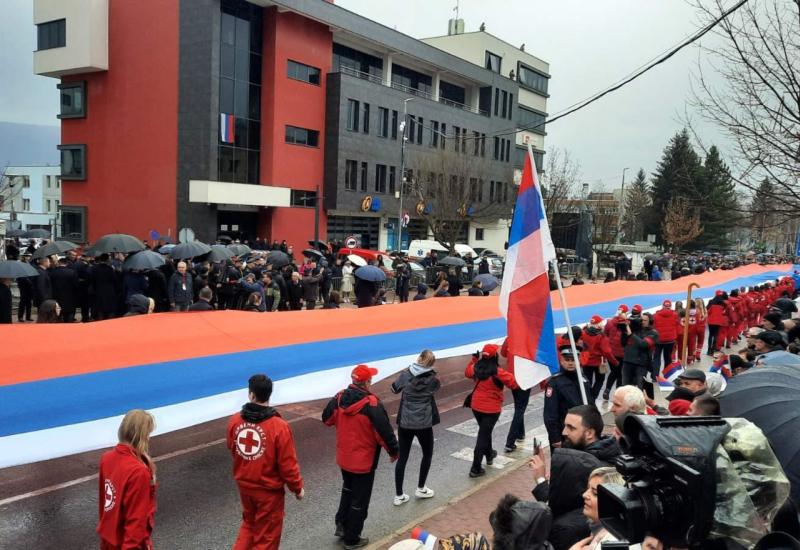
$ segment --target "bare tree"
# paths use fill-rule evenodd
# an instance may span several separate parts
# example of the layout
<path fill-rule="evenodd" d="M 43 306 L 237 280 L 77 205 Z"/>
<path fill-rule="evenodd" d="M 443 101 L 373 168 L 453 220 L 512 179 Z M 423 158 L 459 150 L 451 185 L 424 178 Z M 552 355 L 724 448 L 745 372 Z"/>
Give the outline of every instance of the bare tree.
<path fill-rule="evenodd" d="M 10 212 L 9 219 L 14 219 L 15 215 L 15 208 L 14 199 L 21 194 L 24 186 L 25 176 L 7 174 L 8 166 L 0 167 L 0 213 L 5 212 Z"/>
<path fill-rule="evenodd" d="M 468 222 L 489 223 L 502 219 L 509 219 L 516 196 L 517 188 L 511 180 L 510 170 L 506 181 L 493 181 L 488 174 L 486 157 L 467 153 L 463 148 L 461 152 L 443 150 L 423 155 L 411 160 L 411 181 L 405 183 L 404 194 L 417 200 L 414 211 L 425 220 L 435 240 L 452 252 Z"/>
<path fill-rule="evenodd" d="M 606 256 L 616 242 L 620 228 L 619 219 L 619 202 L 614 198 L 613 193 L 607 193 L 603 184 L 599 182 L 594 186 L 594 190 L 583 203 L 591 215 L 592 224 L 592 249 L 599 259 Z M 596 265 L 598 278 L 600 275 L 601 261 L 597 261 Z"/>
<path fill-rule="evenodd" d="M 752 0 L 718 24 L 715 31 L 721 41 L 708 41 L 701 47 L 712 68 L 723 79 L 723 85 L 714 85 L 706 68 L 699 66 L 693 82 L 693 104 L 702 116 L 720 128 L 734 143 L 738 158 L 732 159 L 732 171 L 736 182 L 755 192 L 765 176 L 773 183 L 771 193 L 776 202 L 774 212 L 781 212 L 792 218 L 800 218 L 800 90 L 800 0 Z M 722 0 L 710 2 L 697 0 L 695 4 L 704 20 L 717 19 L 724 9 Z"/>
<path fill-rule="evenodd" d="M 661 226 L 663 239 L 667 244 L 671 246 L 673 252 L 678 250 L 682 246 L 694 240 L 703 233 L 703 228 L 701 224 L 699 214 L 691 208 L 687 199 L 679 197 L 673 199 L 669 202 L 664 214 Z"/>
<path fill-rule="evenodd" d="M 568 211 L 573 200 L 580 195 L 581 175 L 580 164 L 573 158 L 568 150 L 562 149 L 553 149 L 548 153 L 547 158 L 546 170 L 541 175 L 541 186 L 545 210 L 551 229 L 555 232 L 557 228 L 555 226 L 554 214 Z"/>

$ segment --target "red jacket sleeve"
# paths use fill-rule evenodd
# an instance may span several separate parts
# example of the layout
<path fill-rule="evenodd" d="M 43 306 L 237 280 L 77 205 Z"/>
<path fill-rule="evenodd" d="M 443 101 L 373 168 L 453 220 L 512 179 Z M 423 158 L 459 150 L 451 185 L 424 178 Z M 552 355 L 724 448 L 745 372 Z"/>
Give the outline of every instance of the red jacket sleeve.
<path fill-rule="evenodd" d="M 610 343 L 608 338 L 604 335 L 601 340 L 601 352 L 604 358 L 608 361 L 611 366 L 617 366 L 618 362 L 611 349 Z"/>
<path fill-rule="evenodd" d="M 474 366 L 478 360 L 474 357 L 472 357 L 465 370 L 465 377 L 468 378 L 473 378 L 474 376 Z"/>
<path fill-rule="evenodd" d="M 506 386 L 511 389 L 519 389 L 518 385 L 513 374 L 502 368 L 498 368 L 496 377 Z"/>
<path fill-rule="evenodd" d="M 143 542 L 147 540 L 150 534 L 148 526 L 151 507 L 151 476 L 147 468 L 136 468 L 127 480 L 122 497 L 122 506 L 125 513 L 124 533 L 121 550 L 141 550 Z"/>
<path fill-rule="evenodd" d="M 288 424 L 284 424 L 281 429 L 276 438 L 278 468 L 281 476 L 291 491 L 296 494 L 302 490 L 303 486 L 303 480 L 301 475 L 291 430 Z"/>

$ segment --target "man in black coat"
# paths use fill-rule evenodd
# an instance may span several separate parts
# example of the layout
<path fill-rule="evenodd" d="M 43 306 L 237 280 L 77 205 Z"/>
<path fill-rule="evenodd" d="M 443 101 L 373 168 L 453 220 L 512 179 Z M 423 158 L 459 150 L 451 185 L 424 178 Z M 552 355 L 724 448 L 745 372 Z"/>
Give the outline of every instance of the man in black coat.
<path fill-rule="evenodd" d="M 12 296 L 10 288 L 12 281 L 11 279 L 0 279 L 0 324 L 12 324 Z"/>
<path fill-rule="evenodd" d="M 110 258 L 108 254 L 101 254 L 90 270 L 90 286 L 93 291 L 94 298 L 93 311 L 95 321 L 113 318 L 117 316 L 119 311 L 118 305 L 121 300 L 121 287 L 120 280 L 115 270 L 110 263 Z"/>
<path fill-rule="evenodd" d="M 51 265 L 50 258 L 46 257 L 35 260 L 34 267 L 38 273 L 37 277 L 33 280 L 33 303 L 38 309 L 45 300 L 53 299 L 51 282 L 48 271 Z"/>
<path fill-rule="evenodd" d="M 155 269 L 150 269 L 145 274 L 148 282 L 147 287 L 146 296 L 153 299 L 155 303 L 155 307 L 154 312 L 158 313 L 162 312 L 166 312 L 170 310 L 170 305 L 167 290 L 167 282 L 164 274 L 161 270 Z"/>
<path fill-rule="evenodd" d="M 64 323 L 72 323 L 75 319 L 75 314 L 78 304 L 78 294 L 79 294 L 77 273 L 70 266 L 67 258 L 61 258 L 58 262 L 58 266 L 54 268 L 50 274 L 50 278 L 52 287 L 53 297 L 61 307 L 61 321 Z"/>
<path fill-rule="evenodd" d="M 559 359 L 561 370 L 550 378 L 545 394 L 545 402 L 543 416 L 546 429 L 551 446 L 557 447 L 561 445 L 564 422 L 570 408 L 583 404 L 576 367 L 570 346 L 560 346 L 559 351 Z M 582 381 L 588 399 L 592 394 L 588 382 L 583 377 Z"/>
<path fill-rule="evenodd" d="M 82 322 L 88 322 L 90 318 L 89 280 L 90 276 L 90 266 L 83 257 L 79 257 L 72 251 L 68 251 L 66 254 L 69 266 L 75 271 L 77 278 L 77 296 L 76 294 L 77 306 L 81 311 L 81 318 Z"/>
<path fill-rule="evenodd" d="M 190 306 L 189 305 L 188 311 L 213 311 L 214 307 L 211 303 L 213 296 L 212 290 L 208 287 L 204 287 L 199 291 L 198 296 L 198 300 Z"/>
<path fill-rule="evenodd" d="M 33 278 L 27 277 L 17 279 L 17 283 L 20 294 L 17 317 L 19 322 L 27 321 L 28 322 L 32 321 L 33 282 Z"/>

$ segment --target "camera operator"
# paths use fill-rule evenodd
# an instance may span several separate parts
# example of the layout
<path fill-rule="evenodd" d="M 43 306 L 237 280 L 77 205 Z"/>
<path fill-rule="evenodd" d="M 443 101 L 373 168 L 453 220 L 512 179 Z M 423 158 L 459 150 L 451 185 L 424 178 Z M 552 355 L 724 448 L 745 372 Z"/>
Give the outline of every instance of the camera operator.
<path fill-rule="evenodd" d="M 644 334 L 642 317 L 632 317 L 626 320 L 624 330 L 621 337 L 624 350 L 622 369 L 622 384 L 635 386 L 642 390 L 646 373 L 650 371 L 652 359 L 651 350 L 656 344 L 652 333 Z"/>
<path fill-rule="evenodd" d="M 564 421 L 568 411 L 572 408 L 582 404 L 581 394 L 576 367 L 571 347 L 561 345 L 558 349 L 559 354 L 560 372 L 551 377 L 546 390 L 543 417 L 551 447 L 557 447 L 561 446 L 562 433 L 564 429 Z M 592 395 L 588 382 L 581 378 L 587 396 Z"/>

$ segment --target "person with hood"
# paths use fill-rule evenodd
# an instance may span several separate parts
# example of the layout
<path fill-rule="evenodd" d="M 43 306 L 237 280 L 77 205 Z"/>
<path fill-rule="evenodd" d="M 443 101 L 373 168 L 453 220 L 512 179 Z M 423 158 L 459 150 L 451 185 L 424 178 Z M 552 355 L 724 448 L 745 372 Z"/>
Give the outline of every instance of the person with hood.
<path fill-rule="evenodd" d="M 423 453 L 415 497 L 426 499 L 434 496 L 434 491 L 425 485 L 432 461 L 434 444 L 433 427 L 440 422 L 438 409 L 435 400 L 435 394 L 442 386 L 433 367 L 436 358 L 432 351 L 426 349 L 421 352 L 416 362 L 403 371 L 391 385 L 392 392 L 401 396 L 397 417 L 399 452 L 399 457 L 395 465 L 395 478 L 396 494 L 393 505 L 398 506 L 409 501 L 410 497 L 402 491 L 406 465 L 414 438 L 418 441 Z"/>
<path fill-rule="evenodd" d="M 580 339 L 585 345 L 585 358 L 582 362 L 584 373 L 592 388 L 592 399 L 597 399 L 605 381 L 605 374 L 599 371 L 603 360 L 607 361 L 611 369 L 619 366 L 619 362 L 613 354 L 611 345 L 602 328 L 603 318 L 598 315 L 594 315 L 587 326 L 582 331 Z"/>
<path fill-rule="evenodd" d="M 487 465 L 491 466 L 497 453 L 492 447 L 492 431 L 499 418 L 503 403 L 503 391 L 504 387 L 517 390 L 518 386 L 512 374 L 498 366 L 498 357 L 499 347 L 495 344 L 486 344 L 480 352 L 476 352 L 465 369 L 465 377 L 474 380 L 473 390 L 466 399 L 465 405 L 471 408 L 479 428 L 473 453 L 473 463 L 468 475 L 473 478 L 485 475 L 485 469 L 481 466 L 485 456 Z"/>
<path fill-rule="evenodd" d="M 662 355 L 665 367 L 671 364 L 676 340 L 678 335 L 677 333 L 680 322 L 678 315 L 672 308 L 672 304 L 671 300 L 667 299 L 662 302 L 662 309 L 657 310 L 653 316 L 653 328 L 658 332 L 658 341 L 655 346 L 655 350 L 653 358 L 652 371 L 656 376 L 661 370 L 661 361 Z"/>
<path fill-rule="evenodd" d="M 535 484 L 532 493 L 538 502 L 546 502 L 553 515 L 553 523 L 548 540 L 556 550 L 567 550 L 590 534 L 589 526 L 583 514 L 583 492 L 588 483 L 591 472 L 604 465 L 591 454 L 575 449 L 551 447 L 550 473 L 545 471 L 543 455 L 534 455 L 531 462 Z"/>
<path fill-rule="evenodd" d="M 360 537 L 368 511 L 376 471 L 382 446 L 394 462 L 397 458 L 399 450 L 397 440 L 383 405 L 376 395 L 370 392 L 373 377 L 378 374 L 378 370 L 363 364 L 355 367 L 351 373 L 351 384 L 332 398 L 322 413 L 322 420 L 325 424 L 336 428 L 336 461 L 341 470 L 343 483 L 340 501 L 335 520 L 336 525 L 335 536 L 342 538 L 345 550 L 360 548 L 369 544 L 369 538 Z"/>
<path fill-rule="evenodd" d="M 624 348 L 621 342 L 622 338 L 622 331 L 627 320 L 628 306 L 624 304 L 619 304 L 615 317 L 609 318 L 603 329 L 603 333 L 607 338 L 612 352 L 617 362 L 617 367 L 610 366 L 610 370 L 603 393 L 603 399 L 607 401 L 609 399 L 611 390 L 615 383 L 621 386 L 621 365 L 624 353 Z"/>
<path fill-rule="evenodd" d="M 579 377 L 570 346 L 558 346 L 558 352 L 560 367 L 560 371 L 551 377 L 548 382 L 548 386 L 545 392 L 545 401 L 543 415 L 544 422 L 551 446 L 557 447 L 561 446 L 564 423 L 568 410 L 583 403 L 579 383 L 584 384 L 584 388 L 587 398 L 592 395 L 591 388 L 585 378 Z"/>
<path fill-rule="evenodd" d="M 425 283 L 420 282 L 417 286 L 417 293 L 412 301 L 416 301 L 425 300 L 426 298 L 428 288 Z"/>
<path fill-rule="evenodd" d="M 642 317 L 631 317 L 625 325 L 625 331 L 622 336 L 622 342 L 624 346 L 624 351 L 622 367 L 622 385 L 634 385 L 642 389 L 645 374 L 651 370 L 652 359 L 650 350 L 654 343 L 651 336 L 643 335 Z"/>
<path fill-rule="evenodd" d="M 156 506 L 156 466 L 149 454 L 149 438 L 155 427 L 154 416 L 143 410 L 131 410 L 124 417 L 118 429 L 118 445 L 102 455 L 99 467 L 99 520 L 96 530 L 101 539 L 100 550 L 151 549 Z"/>
<path fill-rule="evenodd" d="M 511 494 L 506 494 L 491 513 L 489 519 L 493 532 L 493 550 L 550 550 L 551 546 L 547 542 L 553 523 L 552 511 L 543 503 L 531 501 L 523 501 Z"/>
<path fill-rule="evenodd" d="M 153 313 L 155 305 L 154 300 L 142 294 L 133 294 L 128 299 L 128 312 L 123 316 L 126 317 L 135 316 Z"/>
<path fill-rule="evenodd" d="M 298 501 L 304 498 L 304 484 L 297 458 L 292 432 L 288 424 L 269 403 L 273 388 L 272 380 L 264 374 L 255 374 L 248 379 L 248 403 L 229 419 L 226 435 L 226 445 L 231 453 L 233 462 L 233 476 L 238 488 L 243 511 L 241 526 L 233 550 L 279 550 L 284 516 L 284 487 L 288 487 Z"/>

